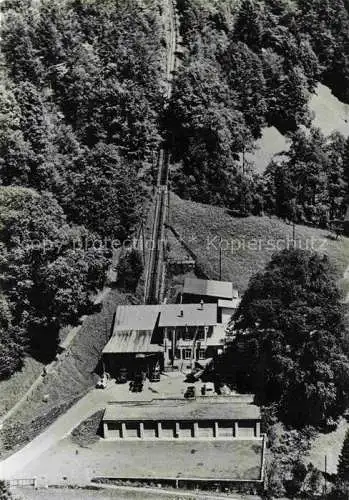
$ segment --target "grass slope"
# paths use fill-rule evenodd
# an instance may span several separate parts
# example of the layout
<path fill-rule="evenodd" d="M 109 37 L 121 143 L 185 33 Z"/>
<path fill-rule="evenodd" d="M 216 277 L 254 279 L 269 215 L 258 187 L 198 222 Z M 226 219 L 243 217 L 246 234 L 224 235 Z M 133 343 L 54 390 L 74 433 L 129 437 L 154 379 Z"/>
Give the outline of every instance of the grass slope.
<path fill-rule="evenodd" d="M 180 235 L 183 240 L 197 256 L 198 262 L 211 279 L 219 279 L 219 255 L 220 237 L 222 241 L 222 279 L 232 281 L 241 293 L 245 290 L 251 277 L 258 271 L 262 271 L 271 258 L 273 253 L 286 247 L 292 245 L 292 226 L 276 218 L 251 216 L 246 218 L 235 218 L 230 216 L 225 209 L 183 200 L 172 193 L 171 198 L 171 216 L 170 223 Z M 349 264 L 349 238 L 342 238 L 338 240 L 331 239 L 329 231 L 303 226 L 296 226 L 296 244 L 298 248 L 309 248 L 328 255 L 335 267 L 337 280 L 345 296 L 349 290 L 348 281 L 342 277 Z"/>
<path fill-rule="evenodd" d="M 108 338 L 115 309 L 118 304 L 126 304 L 130 302 L 131 297 L 123 294 L 116 289 L 112 289 L 103 301 L 102 310 L 95 314 L 87 316 L 81 328 L 69 348 L 60 358 L 31 396 L 29 400 L 6 422 L 0 432 L 0 456 L 7 455 L 19 448 L 37 435 L 94 385 L 96 378 L 94 371 L 100 360 L 102 351 Z"/>
<path fill-rule="evenodd" d="M 43 364 L 28 356 L 24 359 L 24 364 L 21 370 L 12 375 L 9 379 L 0 381 L 0 416 L 6 413 L 21 397 L 29 388 L 42 371 L 43 367 Z"/>

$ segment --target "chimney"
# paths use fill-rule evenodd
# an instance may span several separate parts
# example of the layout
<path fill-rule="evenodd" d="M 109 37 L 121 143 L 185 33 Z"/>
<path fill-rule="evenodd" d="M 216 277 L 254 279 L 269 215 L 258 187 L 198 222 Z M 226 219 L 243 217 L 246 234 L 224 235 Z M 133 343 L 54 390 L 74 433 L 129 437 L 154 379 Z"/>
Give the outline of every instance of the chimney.
<path fill-rule="evenodd" d="M 204 308 L 204 303 L 203 299 L 201 299 L 200 304 L 200 310 L 203 310 Z"/>

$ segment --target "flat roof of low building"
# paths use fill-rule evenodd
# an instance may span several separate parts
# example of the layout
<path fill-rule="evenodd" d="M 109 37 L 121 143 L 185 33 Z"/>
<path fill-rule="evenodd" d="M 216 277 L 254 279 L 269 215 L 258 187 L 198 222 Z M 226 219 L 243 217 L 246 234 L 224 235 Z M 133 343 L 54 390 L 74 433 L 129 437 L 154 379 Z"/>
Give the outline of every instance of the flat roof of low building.
<path fill-rule="evenodd" d="M 231 300 L 221 299 L 218 300 L 218 307 L 223 308 L 232 309 L 234 310 L 238 308 L 241 302 L 241 299 L 239 298 L 235 298 Z"/>
<path fill-rule="evenodd" d="M 159 345 L 151 343 L 153 331 L 149 331 L 129 330 L 131 331 L 116 332 L 109 341 L 103 350 L 103 354 L 110 354 L 112 353 L 119 354 L 136 353 L 141 354 L 163 352 L 163 347 Z"/>
<path fill-rule="evenodd" d="M 216 421 L 225 420 L 260 420 L 261 416 L 259 407 L 255 405 L 246 403 L 238 403 L 231 399 L 226 402 L 216 402 L 209 398 L 194 399 L 196 400 L 174 399 L 155 399 L 150 402 L 142 403 L 138 401 L 133 403 L 109 403 L 105 411 L 103 418 L 104 421 L 123 421 L 132 420 L 141 421 L 154 420 L 158 421 L 163 420 L 174 420 L 178 421 L 189 420 L 197 421 L 204 420 Z"/>
<path fill-rule="evenodd" d="M 231 300 L 237 296 L 237 291 L 233 289 L 233 286 L 231 282 L 211 280 L 205 280 L 193 278 L 185 278 L 183 289 L 183 294 L 195 295 L 202 296 L 214 297 Z"/>
<path fill-rule="evenodd" d="M 167 304 L 161 305 L 161 312 L 159 322 L 159 327 L 202 326 L 212 326 L 217 324 L 217 304 L 210 304 L 206 303 L 201 306 L 201 304 Z"/>
<path fill-rule="evenodd" d="M 207 337 L 206 344 L 208 346 L 222 346 L 223 349 L 223 347 L 226 335 L 226 331 L 225 326 L 224 324 L 219 324 L 214 326 L 213 330 L 212 335 Z"/>
<path fill-rule="evenodd" d="M 134 330 L 145 331 L 153 331 L 155 327 L 160 311 L 161 306 L 157 305 L 121 305 L 117 307 L 115 317 L 113 332 Z"/>

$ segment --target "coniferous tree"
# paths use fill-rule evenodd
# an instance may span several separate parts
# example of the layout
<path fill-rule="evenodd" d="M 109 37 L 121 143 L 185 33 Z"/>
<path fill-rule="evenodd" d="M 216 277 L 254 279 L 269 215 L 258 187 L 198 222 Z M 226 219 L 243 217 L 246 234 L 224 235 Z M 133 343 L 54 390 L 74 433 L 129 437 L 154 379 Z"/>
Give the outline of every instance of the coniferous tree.
<path fill-rule="evenodd" d="M 117 271 L 118 271 L 118 280 L 120 285 L 127 291 L 135 292 L 136 288 L 143 271 L 143 264 L 142 257 L 139 251 L 135 249 L 132 249 L 124 255 L 120 260 Z"/>
<path fill-rule="evenodd" d="M 337 472 L 338 478 L 343 481 L 349 481 L 349 430 L 347 430 L 340 455 L 339 460 Z"/>

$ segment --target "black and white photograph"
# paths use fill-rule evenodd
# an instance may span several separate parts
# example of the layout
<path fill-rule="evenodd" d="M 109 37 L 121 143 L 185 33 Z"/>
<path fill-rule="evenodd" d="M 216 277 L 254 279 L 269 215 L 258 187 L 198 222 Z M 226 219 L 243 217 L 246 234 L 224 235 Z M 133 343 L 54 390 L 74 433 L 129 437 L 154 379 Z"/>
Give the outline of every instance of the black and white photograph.
<path fill-rule="evenodd" d="M 349 0 L 0 0 L 0 500 L 349 500 Z"/>

